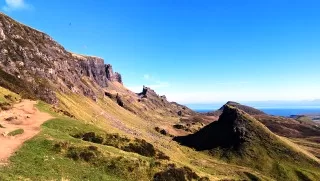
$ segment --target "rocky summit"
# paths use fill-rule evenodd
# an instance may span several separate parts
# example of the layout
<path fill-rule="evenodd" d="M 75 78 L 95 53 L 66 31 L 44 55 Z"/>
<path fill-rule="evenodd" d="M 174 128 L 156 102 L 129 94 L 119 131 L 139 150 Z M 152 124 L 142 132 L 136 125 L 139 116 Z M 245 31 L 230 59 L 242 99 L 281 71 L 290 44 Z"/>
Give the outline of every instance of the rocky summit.
<path fill-rule="evenodd" d="M 206 114 L 210 116 L 219 116 L 221 115 L 223 111 L 226 106 L 232 106 L 237 108 L 247 113 L 247 114 L 254 115 L 265 115 L 265 113 L 264 112 L 249 106 L 243 105 L 239 103 L 231 101 L 228 101 L 226 104 L 219 109 L 218 110 L 207 113 Z"/>

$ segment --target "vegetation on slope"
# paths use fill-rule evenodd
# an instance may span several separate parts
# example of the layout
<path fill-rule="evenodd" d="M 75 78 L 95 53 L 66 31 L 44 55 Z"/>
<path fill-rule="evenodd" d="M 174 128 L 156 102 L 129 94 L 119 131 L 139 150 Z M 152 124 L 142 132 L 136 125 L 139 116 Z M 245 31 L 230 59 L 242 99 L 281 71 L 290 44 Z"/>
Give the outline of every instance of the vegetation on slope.
<path fill-rule="evenodd" d="M 77 120 L 51 112 L 56 118 L 45 123 L 42 127 L 42 132 L 31 140 L 26 142 L 20 150 L 11 158 L 11 162 L 9 166 L 1 168 L 0 180 L 23 180 L 27 179 L 36 180 L 59 180 L 61 179 L 72 180 L 152 180 L 155 174 L 165 169 L 168 163 L 167 159 L 163 160 L 165 155 L 158 150 L 154 149 L 153 145 L 142 140 L 134 140 L 116 135 L 107 133 L 103 130 L 93 125 L 87 124 Z M 105 144 L 94 143 L 96 139 L 91 139 L 97 137 L 96 134 L 105 135 Z M 39 109 L 48 111 L 52 110 L 51 106 L 39 102 Z M 79 132 L 91 133 L 95 133 L 94 137 L 90 136 L 84 139 L 84 135 L 79 136 Z M 146 145 L 151 151 L 145 152 Z M 124 147 L 116 148 L 120 145 L 124 145 Z"/>
<path fill-rule="evenodd" d="M 77 119 L 72 118 L 59 109 L 41 102 L 38 103 L 38 108 L 42 111 L 49 112 L 56 118 L 45 123 L 42 127 L 42 131 L 35 137 L 24 144 L 10 160 L 10 165 L 0 168 L 0 180 L 59 180 L 63 179 L 70 180 L 128 180 L 129 175 L 131 180 L 152 180 L 156 178 L 159 180 L 164 179 L 168 173 L 177 173 L 178 179 L 182 172 L 187 181 L 190 169 L 198 175 L 200 180 L 207 177 L 211 180 L 236 179 L 244 179 L 249 178 L 246 173 L 257 175 L 262 178 L 266 177 L 248 168 L 227 164 L 201 153 L 198 153 L 190 149 L 178 146 L 175 142 L 169 142 L 170 138 L 159 134 L 153 130 L 154 124 L 146 124 L 146 120 L 143 120 L 129 112 L 123 110 L 119 111 L 119 107 L 114 102 L 110 102 L 106 99 L 99 100 L 97 104 L 88 98 L 69 95 L 67 105 L 69 106 L 68 113 L 84 119 Z M 123 150 L 122 147 L 136 142 L 134 138 L 145 139 L 147 143 L 152 144 L 156 152 L 156 156 L 147 157 L 127 150 Z M 93 132 L 96 138 L 100 136 L 109 144 L 99 144 L 83 140 L 83 134 Z M 119 118 L 126 128 L 120 127 L 113 128 L 109 121 L 114 121 Z M 140 129 L 139 135 L 131 135 L 136 132 L 128 132 L 127 128 L 133 128 L 138 126 Z M 99 116 L 104 109 L 108 110 L 106 114 L 110 117 Z M 82 138 L 75 138 L 74 136 L 80 133 L 82 134 Z M 157 156 L 161 152 L 163 152 L 162 159 Z M 103 160 L 105 162 L 96 162 L 96 159 Z M 114 136 L 116 141 L 112 142 Z M 108 164 L 112 169 L 106 167 Z M 170 162 L 166 157 L 170 157 Z"/>
<path fill-rule="evenodd" d="M 12 105 L 13 104 L 20 101 L 21 100 L 20 96 L 10 91 L 9 90 L 2 87 L 0 87 L 0 111 L 3 110 L 7 110 L 11 109 Z"/>

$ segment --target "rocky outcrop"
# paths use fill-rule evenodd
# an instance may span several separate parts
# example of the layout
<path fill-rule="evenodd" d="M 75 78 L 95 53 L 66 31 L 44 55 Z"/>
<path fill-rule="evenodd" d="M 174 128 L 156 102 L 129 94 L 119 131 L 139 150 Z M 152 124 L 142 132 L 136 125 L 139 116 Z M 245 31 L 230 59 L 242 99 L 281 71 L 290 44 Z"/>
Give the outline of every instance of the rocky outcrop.
<path fill-rule="evenodd" d="M 198 150 L 207 150 L 217 148 L 219 147 L 224 148 L 232 148 L 236 149 L 240 147 L 243 142 L 249 141 L 253 133 L 251 129 L 256 129 L 252 127 L 251 121 L 253 122 L 252 118 L 245 114 L 241 111 L 236 108 L 226 105 L 223 110 L 223 112 L 218 121 L 212 123 L 205 127 L 195 134 L 184 137 L 177 137 L 174 139 L 185 145 L 188 145 L 197 149 Z"/>
<path fill-rule="evenodd" d="M 112 65 L 108 64 L 106 65 L 105 66 L 105 72 L 106 70 L 107 79 L 113 82 L 119 82 L 119 83 L 123 84 L 121 74 L 120 74 L 117 72 L 113 72 L 113 70 Z"/>
<path fill-rule="evenodd" d="M 86 81 L 85 77 L 102 88 L 108 86 L 108 82 L 116 81 L 122 83 L 121 75 L 117 73 L 113 73 L 111 65 L 105 65 L 103 59 L 96 57 L 80 55 L 68 52 L 59 44 L 46 34 L 21 24 L 15 21 L 9 17 L 1 13 L 0 16 L 0 68 L 6 76 L 13 76 L 23 84 L 30 87 L 28 94 L 33 94 L 37 97 L 50 103 L 54 103 L 57 101 L 55 97 L 54 91 L 59 91 L 63 92 L 70 91 L 83 94 L 90 97 L 94 98 L 95 94 L 93 90 Z M 9 83 L 3 83 L 0 86 L 6 86 L 6 88 L 13 90 Z M 0 82 L 6 82 L 6 77 L 2 75 Z"/>
<path fill-rule="evenodd" d="M 86 76 L 91 78 L 91 79 L 95 80 L 96 83 L 102 87 L 106 87 L 107 85 L 107 75 L 105 71 L 105 69 L 104 60 L 100 58 L 96 57 L 93 57 L 83 56 L 79 59 L 80 69 L 80 73 L 82 76 Z M 74 57 L 79 57 L 79 55 L 77 55 L 73 54 Z"/>
<path fill-rule="evenodd" d="M 179 104 L 175 102 L 169 102 L 166 97 L 167 96 L 160 96 L 152 89 L 148 87 L 144 86 L 142 92 L 137 94 L 140 98 L 142 103 L 143 102 L 149 108 L 154 110 L 159 108 L 162 109 L 166 110 L 166 112 L 170 112 L 172 115 L 179 116 L 193 115 L 196 113 L 187 107 Z"/>
<path fill-rule="evenodd" d="M 155 97 L 159 97 L 159 95 L 152 89 L 148 87 L 144 86 L 143 87 L 143 88 L 142 92 L 138 94 L 141 98 Z"/>

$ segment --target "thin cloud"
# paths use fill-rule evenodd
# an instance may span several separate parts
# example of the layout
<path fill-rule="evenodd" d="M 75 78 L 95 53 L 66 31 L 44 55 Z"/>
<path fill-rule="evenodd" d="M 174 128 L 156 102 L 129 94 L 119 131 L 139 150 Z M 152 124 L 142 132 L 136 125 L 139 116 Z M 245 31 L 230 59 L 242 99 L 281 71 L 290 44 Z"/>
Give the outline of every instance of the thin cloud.
<path fill-rule="evenodd" d="M 2 7 L 2 10 L 8 12 L 19 10 L 27 10 L 32 8 L 33 7 L 29 4 L 28 4 L 23 0 L 5 0 L 6 5 Z"/>

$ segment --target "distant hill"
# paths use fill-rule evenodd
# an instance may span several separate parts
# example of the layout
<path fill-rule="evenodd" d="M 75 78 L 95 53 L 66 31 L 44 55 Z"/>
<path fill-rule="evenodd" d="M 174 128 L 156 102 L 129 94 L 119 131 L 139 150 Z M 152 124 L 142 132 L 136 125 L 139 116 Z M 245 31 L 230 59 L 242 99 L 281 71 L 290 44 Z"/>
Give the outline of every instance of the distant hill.
<path fill-rule="evenodd" d="M 241 110 L 233 106 L 227 104 L 223 107 L 223 111 L 218 121 L 210 124 L 194 134 L 180 137 L 176 137 L 173 139 L 183 145 L 184 145 L 194 148 L 199 151 L 204 151 L 213 156 L 230 162 L 248 166 L 250 165 L 260 171 L 270 173 L 276 180 L 298 180 L 302 178 L 302 175 L 311 179 L 320 180 L 320 175 L 313 175 L 315 170 L 310 174 L 311 170 L 302 172 L 301 170 L 311 167 L 320 167 L 319 160 L 310 157 L 299 151 L 271 132 L 262 124 L 253 117 Z M 295 165 L 298 161 L 300 170 L 294 168 L 290 165 Z"/>
<path fill-rule="evenodd" d="M 213 116 L 220 116 L 222 114 L 222 110 L 223 111 L 225 106 L 232 106 L 237 108 L 245 112 L 250 115 L 262 115 L 266 114 L 264 112 L 249 106 L 243 105 L 239 103 L 231 101 L 228 102 L 223 106 L 219 109 L 218 110 L 207 113 L 206 114 L 206 115 Z"/>
<path fill-rule="evenodd" d="M 213 112 L 205 113 L 207 115 L 216 116 L 220 116 L 226 106 L 231 106 L 243 111 L 252 116 L 259 121 L 269 128 L 271 131 L 279 135 L 292 138 L 304 138 L 312 136 L 320 136 L 320 128 L 319 124 L 316 123 L 311 121 L 302 121 L 301 117 L 297 117 L 296 119 L 269 115 L 259 110 L 252 107 L 240 104 L 240 103 L 229 101 L 223 106 L 218 110 Z"/>

